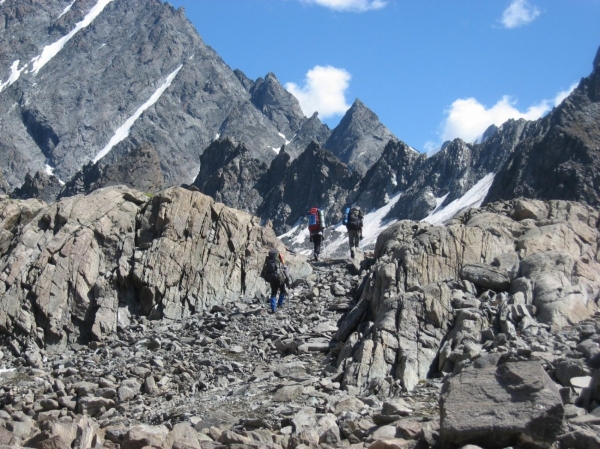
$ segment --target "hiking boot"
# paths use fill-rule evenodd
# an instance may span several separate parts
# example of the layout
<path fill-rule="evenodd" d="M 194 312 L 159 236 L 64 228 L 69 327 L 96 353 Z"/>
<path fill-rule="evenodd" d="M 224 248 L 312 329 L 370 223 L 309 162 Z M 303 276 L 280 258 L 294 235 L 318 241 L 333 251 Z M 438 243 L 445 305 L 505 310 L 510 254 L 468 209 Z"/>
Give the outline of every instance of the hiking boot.
<path fill-rule="evenodd" d="M 270 300 L 271 313 L 275 313 L 277 310 L 277 299 L 276 297 L 272 297 Z"/>

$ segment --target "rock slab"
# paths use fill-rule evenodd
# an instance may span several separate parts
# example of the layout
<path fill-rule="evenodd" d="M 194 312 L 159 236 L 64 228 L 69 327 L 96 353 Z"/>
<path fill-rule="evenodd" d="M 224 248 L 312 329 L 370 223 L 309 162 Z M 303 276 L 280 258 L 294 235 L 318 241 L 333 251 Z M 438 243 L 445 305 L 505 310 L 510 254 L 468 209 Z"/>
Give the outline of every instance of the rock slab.
<path fill-rule="evenodd" d="M 467 370 L 445 382 L 440 400 L 441 418 L 441 444 L 443 449 L 455 449 L 470 443 L 491 449 L 513 446 L 537 448 L 548 448 L 557 438 L 564 414 L 564 409 L 558 389 L 539 363 L 535 362 L 516 362 L 488 368 Z"/>

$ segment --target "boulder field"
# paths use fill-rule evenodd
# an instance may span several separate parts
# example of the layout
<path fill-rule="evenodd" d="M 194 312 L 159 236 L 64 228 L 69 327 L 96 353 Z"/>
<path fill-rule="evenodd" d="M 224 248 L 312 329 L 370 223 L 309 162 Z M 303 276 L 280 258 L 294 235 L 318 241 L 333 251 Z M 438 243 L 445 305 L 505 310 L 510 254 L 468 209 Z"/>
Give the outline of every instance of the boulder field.
<path fill-rule="evenodd" d="M 174 187 L 152 196 L 123 187 L 110 187 L 48 205 L 38 200 L 0 200 L 0 446 L 51 448 L 225 448 L 471 448 L 600 448 L 600 314 L 597 303 L 600 290 L 598 212 L 582 203 L 517 199 L 463 212 L 441 227 L 405 220 L 389 227 L 378 238 L 374 253 L 358 254 L 354 260 L 331 259 L 309 265 L 303 257 L 288 253 L 270 228 L 251 215 L 231 209 L 197 192 Z M 293 280 L 285 306 L 272 315 L 267 308 L 267 285 L 259 276 L 265 256 L 271 246 L 283 251 L 290 266 Z"/>

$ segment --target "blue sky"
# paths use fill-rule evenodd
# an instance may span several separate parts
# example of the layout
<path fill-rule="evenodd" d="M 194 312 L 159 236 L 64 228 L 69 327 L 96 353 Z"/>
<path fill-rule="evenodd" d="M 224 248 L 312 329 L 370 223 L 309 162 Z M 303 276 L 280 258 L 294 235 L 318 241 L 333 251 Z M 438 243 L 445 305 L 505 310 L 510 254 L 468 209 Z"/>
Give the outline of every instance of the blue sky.
<path fill-rule="evenodd" d="M 333 128 L 357 97 L 399 138 L 419 151 L 430 151 L 446 140 L 457 137 L 473 142 L 492 122 L 498 125 L 510 118 L 536 119 L 556 105 L 581 79 L 591 73 L 593 59 L 600 44 L 600 0 L 168 0 L 175 7 L 183 6 L 204 41 L 214 49 L 232 69 L 238 68 L 253 80 L 272 71 L 284 86 L 298 97 L 306 116 L 317 110 L 322 121 Z"/>

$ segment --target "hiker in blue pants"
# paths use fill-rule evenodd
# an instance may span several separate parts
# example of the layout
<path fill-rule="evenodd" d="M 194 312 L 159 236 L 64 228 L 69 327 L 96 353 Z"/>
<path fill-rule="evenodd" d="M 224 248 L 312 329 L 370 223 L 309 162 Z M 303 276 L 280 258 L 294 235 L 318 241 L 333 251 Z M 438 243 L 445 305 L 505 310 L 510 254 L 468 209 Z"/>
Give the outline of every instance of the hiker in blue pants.
<path fill-rule="evenodd" d="M 275 248 L 268 253 L 261 273 L 261 277 L 270 284 L 271 289 L 270 302 L 271 312 L 276 313 L 278 306 L 280 309 L 284 305 L 287 292 L 286 286 L 289 282 L 289 272 L 282 255 Z M 277 297 L 278 292 L 279 296 Z"/>

